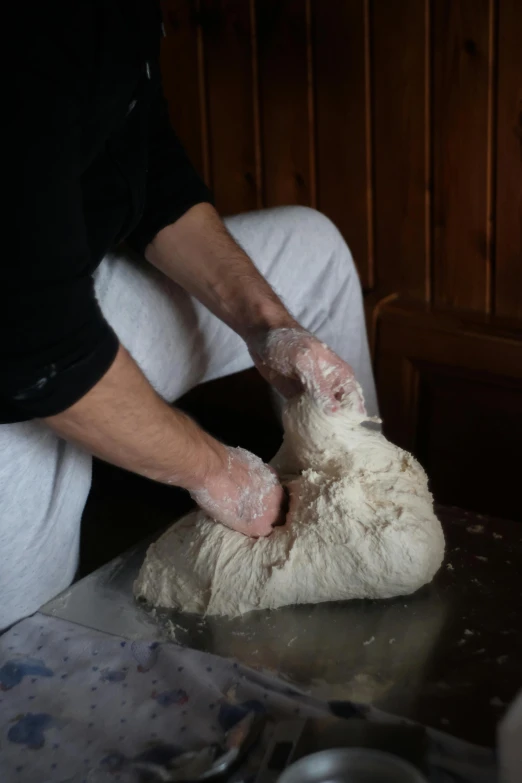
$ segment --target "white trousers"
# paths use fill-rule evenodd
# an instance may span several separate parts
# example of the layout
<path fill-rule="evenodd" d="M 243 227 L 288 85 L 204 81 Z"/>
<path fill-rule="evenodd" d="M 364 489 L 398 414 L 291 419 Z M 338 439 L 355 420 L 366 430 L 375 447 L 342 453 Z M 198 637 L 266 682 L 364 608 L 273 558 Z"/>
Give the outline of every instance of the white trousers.
<path fill-rule="evenodd" d="M 33 612 L 71 583 L 77 568 L 81 517 L 91 484 L 91 455 L 60 439 L 39 421 L 0 425 L 0 629 Z M 378 411 L 367 341 L 360 284 L 349 249 L 333 224 L 320 213 L 304 207 L 288 207 L 238 215 L 226 220 L 229 231 L 252 258 L 297 319 L 351 364 L 363 388 L 370 415 Z M 189 295 L 147 264 L 118 255 L 105 257 L 96 274 L 96 289 L 102 311 L 158 393 L 171 402 L 198 384 L 251 367 L 252 363 L 245 345 L 235 333 Z"/>

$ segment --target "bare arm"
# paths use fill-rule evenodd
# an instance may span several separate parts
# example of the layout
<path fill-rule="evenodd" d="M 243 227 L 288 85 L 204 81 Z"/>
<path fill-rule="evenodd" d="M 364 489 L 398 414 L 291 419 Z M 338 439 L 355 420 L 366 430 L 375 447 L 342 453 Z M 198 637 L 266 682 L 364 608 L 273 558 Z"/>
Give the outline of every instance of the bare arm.
<path fill-rule="evenodd" d="M 194 296 L 247 341 L 257 331 L 279 328 L 292 328 L 298 325 L 271 287 L 258 271 L 251 260 L 230 235 L 216 211 L 209 203 L 195 205 L 179 221 L 161 230 L 146 249 L 147 259 L 183 288 Z"/>
<path fill-rule="evenodd" d="M 80 400 L 62 413 L 45 420 L 61 436 L 82 446 L 94 455 L 126 469 L 160 482 L 184 487 L 190 491 L 198 488 L 203 482 L 207 473 L 215 472 L 226 458 L 223 453 L 224 447 L 199 428 L 192 420 L 179 411 L 170 407 L 154 390 L 126 350 L 121 346 L 112 366 L 98 384 Z"/>
<path fill-rule="evenodd" d="M 156 480 L 188 489 L 199 505 L 214 518 L 248 535 L 267 535 L 279 517 L 284 493 L 271 468 L 240 449 L 231 449 L 216 441 L 180 412 L 173 409 L 158 396 L 124 348 L 120 348 L 112 367 L 91 391 L 64 412 L 45 420 L 60 435 L 79 444 L 97 456 L 132 471 Z M 288 396 L 304 388 L 320 397 L 326 388 L 328 402 L 335 401 L 337 377 L 344 391 L 351 370 L 325 346 L 300 327 L 248 257 L 230 236 L 214 209 L 209 204 L 198 204 L 175 223 L 160 231 L 147 248 L 146 257 L 172 279 L 197 298 L 245 339 L 258 366 L 267 379 Z M 337 361 L 340 371 L 321 378 L 322 366 L 331 367 Z"/>
<path fill-rule="evenodd" d="M 116 359 L 110 369 L 91 391 L 64 412 L 46 419 L 46 423 L 59 435 L 78 444 L 100 458 L 154 480 L 187 488 L 194 498 L 212 517 L 250 536 L 267 535 L 271 530 L 272 523 L 278 519 L 283 498 L 283 492 L 272 470 L 258 459 L 252 471 L 252 455 L 246 456 L 241 450 L 228 448 L 211 437 L 184 414 L 172 408 L 158 396 L 126 350 L 120 346 Z"/>
<path fill-rule="evenodd" d="M 299 325 L 248 256 L 230 235 L 216 211 L 210 204 L 202 203 L 193 207 L 179 220 L 160 231 L 146 249 L 146 258 L 169 277 L 198 299 L 245 340 L 256 365 L 264 377 L 287 398 L 306 390 L 327 410 L 335 410 L 343 397 L 353 393 L 357 398 L 360 409 L 364 412 L 364 403 L 351 368 L 327 347 Z"/>
<path fill-rule="evenodd" d="M 91 391 L 64 412 L 45 420 L 62 437 L 76 442 L 92 453 L 116 465 L 158 481 L 186 488 L 198 503 L 215 519 L 249 536 L 268 535 L 273 523 L 278 520 L 283 499 L 283 491 L 272 469 L 240 449 L 231 449 L 213 439 L 182 413 L 172 408 L 157 395 L 125 349 L 121 346 L 112 367 Z M 294 323 L 278 298 L 247 257 L 231 238 L 213 208 L 205 203 L 193 208 L 175 223 L 163 230 L 148 248 L 148 258 L 245 337 L 259 329 L 268 329 L 270 325 L 289 326 Z"/>

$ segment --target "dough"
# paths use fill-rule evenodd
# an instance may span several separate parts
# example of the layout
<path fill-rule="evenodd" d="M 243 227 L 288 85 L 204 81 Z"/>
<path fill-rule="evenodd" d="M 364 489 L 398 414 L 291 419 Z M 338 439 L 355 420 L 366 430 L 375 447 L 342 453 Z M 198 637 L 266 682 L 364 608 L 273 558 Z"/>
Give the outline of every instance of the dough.
<path fill-rule="evenodd" d="M 169 528 L 149 550 L 134 586 L 135 594 L 155 606 L 173 608 L 191 613 L 234 616 L 256 609 L 276 608 L 284 605 L 361 598 L 386 598 L 412 593 L 433 578 L 444 557 L 444 537 L 435 513 L 424 470 L 411 455 L 388 442 L 380 432 L 361 426 L 366 417 L 356 412 L 356 399 L 346 399 L 340 412 L 326 415 L 306 394 L 287 403 L 284 415 L 285 440 L 273 463 L 290 491 L 290 507 L 286 525 L 276 528 L 270 537 L 254 540 L 212 521 L 201 511 L 191 513 Z"/>

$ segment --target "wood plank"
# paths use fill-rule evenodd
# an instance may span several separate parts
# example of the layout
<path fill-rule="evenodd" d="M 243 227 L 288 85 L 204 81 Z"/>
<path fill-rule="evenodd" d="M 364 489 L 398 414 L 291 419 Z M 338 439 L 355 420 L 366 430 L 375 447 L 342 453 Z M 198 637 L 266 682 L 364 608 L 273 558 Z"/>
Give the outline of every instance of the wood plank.
<path fill-rule="evenodd" d="M 499 0 L 498 37 L 498 75 L 496 169 L 496 254 L 495 311 L 501 315 L 522 318 L 522 3 L 518 0 Z"/>
<path fill-rule="evenodd" d="M 166 35 L 163 39 L 161 50 L 161 63 L 164 92 L 169 104 L 169 110 L 172 123 L 192 162 L 201 175 L 206 175 L 206 121 L 203 105 L 204 98 L 200 70 L 198 7 L 196 0 L 162 0 L 161 4 Z"/>
<path fill-rule="evenodd" d="M 488 117 L 490 73 L 490 44 L 491 0 L 438 0 L 433 4 L 434 94 L 433 108 L 434 170 L 434 299 L 437 305 L 484 311 L 489 307 L 488 270 L 489 247 L 488 204 L 488 152 L 489 132 Z"/>
<path fill-rule="evenodd" d="M 518 454 L 522 431 L 522 330 L 520 324 L 473 313 L 441 312 L 410 306 L 399 300 L 381 308 L 377 330 L 376 373 L 385 434 L 398 444 L 414 452 L 427 469 L 436 500 L 513 519 L 521 519 L 518 484 L 519 464 L 512 456 Z"/>
<path fill-rule="evenodd" d="M 375 0 L 373 4 L 372 35 L 372 51 L 374 95 L 375 195 L 375 272 L 378 290 L 383 295 L 398 291 L 407 296 L 421 300 L 429 299 L 429 224 L 426 199 L 429 192 L 430 162 L 426 152 L 426 134 L 430 131 L 425 109 L 429 106 L 426 47 L 429 42 L 426 4 L 417 0 Z"/>
<path fill-rule="evenodd" d="M 398 357 L 406 356 L 411 360 L 443 363 L 448 367 L 464 367 L 478 373 L 503 376 L 522 382 L 522 363 L 519 359 L 522 354 L 522 329 L 519 322 L 486 317 L 479 314 L 450 311 L 438 312 L 430 308 L 422 309 L 399 299 L 383 306 L 379 314 L 377 352 Z M 392 333 L 392 328 L 382 333 L 380 328 L 383 323 L 393 326 L 393 333 L 400 334 L 400 339 L 395 346 L 392 338 L 385 336 Z M 441 340 L 432 343 L 431 337 L 436 332 Z"/>
<path fill-rule="evenodd" d="M 367 163 L 367 152 L 371 147 L 367 125 L 365 41 L 366 29 L 365 0 L 331 0 L 327 2 L 313 2 L 312 7 L 316 109 L 317 173 L 317 206 L 337 225 L 350 247 L 365 291 L 372 287 L 372 223 L 369 208 L 371 204 L 371 178 Z"/>
<path fill-rule="evenodd" d="M 522 521 L 522 514 L 519 497 L 520 468 L 513 456 L 517 453 L 522 435 L 522 385 L 508 384 L 501 379 L 462 371 L 448 372 L 443 366 L 421 367 L 419 371 L 420 383 L 420 416 L 415 449 L 419 459 L 429 475 L 431 488 L 438 502 L 510 519 Z"/>
<path fill-rule="evenodd" d="M 259 207 L 258 191 L 261 184 L 256 181 L 256 162 L 253 91 L 253 60 L 250 4 L 244 0 L 202 0 L 201 10 L 206 68 L 206 79 L 208 102 L 208 116 L 210 131 L 210 163 L 216 205 L 222 214 L 231 214 Z"/>
<path fill-rule="evenodd" d="M 263 0 L 257 3 L 257 35 L 258 45 L 262 151 L 264 164 L 264 190 L 266 206 L 286 204 L 312 205 L 313 176 L 310 153 L 313 140 L 309 111 L 307 0 Z"/>

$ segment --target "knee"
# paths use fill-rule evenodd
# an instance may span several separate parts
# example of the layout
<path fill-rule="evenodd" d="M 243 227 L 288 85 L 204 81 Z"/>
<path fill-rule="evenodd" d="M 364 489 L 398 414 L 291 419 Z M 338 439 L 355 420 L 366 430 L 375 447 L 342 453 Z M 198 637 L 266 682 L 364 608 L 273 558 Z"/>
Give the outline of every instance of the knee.
<path fill-rule="evenodd" d="M 357 278 L 357 272 L 351 252 L 345 240 L 336 225 L 325 215 L 319 211 L 310 207 L 302 206 L 283 207 L 286 219 L 291 221 L 294 234 L 299 238 L 299 242 L 316 258 L 324 261 L 337 262 L 342 268 L 344 275 L 350 276 L 354 274 Z"/>
<path fill-rule="evenodd" d="M 340 232 L 332 221 L 325 215 L 316 209 L 306 206 L 297 206 L 280 207 L 282 215 L 288 220 L 291 220 L 295 227 L 299 229 L 301 234 L 311 237 L 316 237 L 331 242 L 343 241 Z"/>

